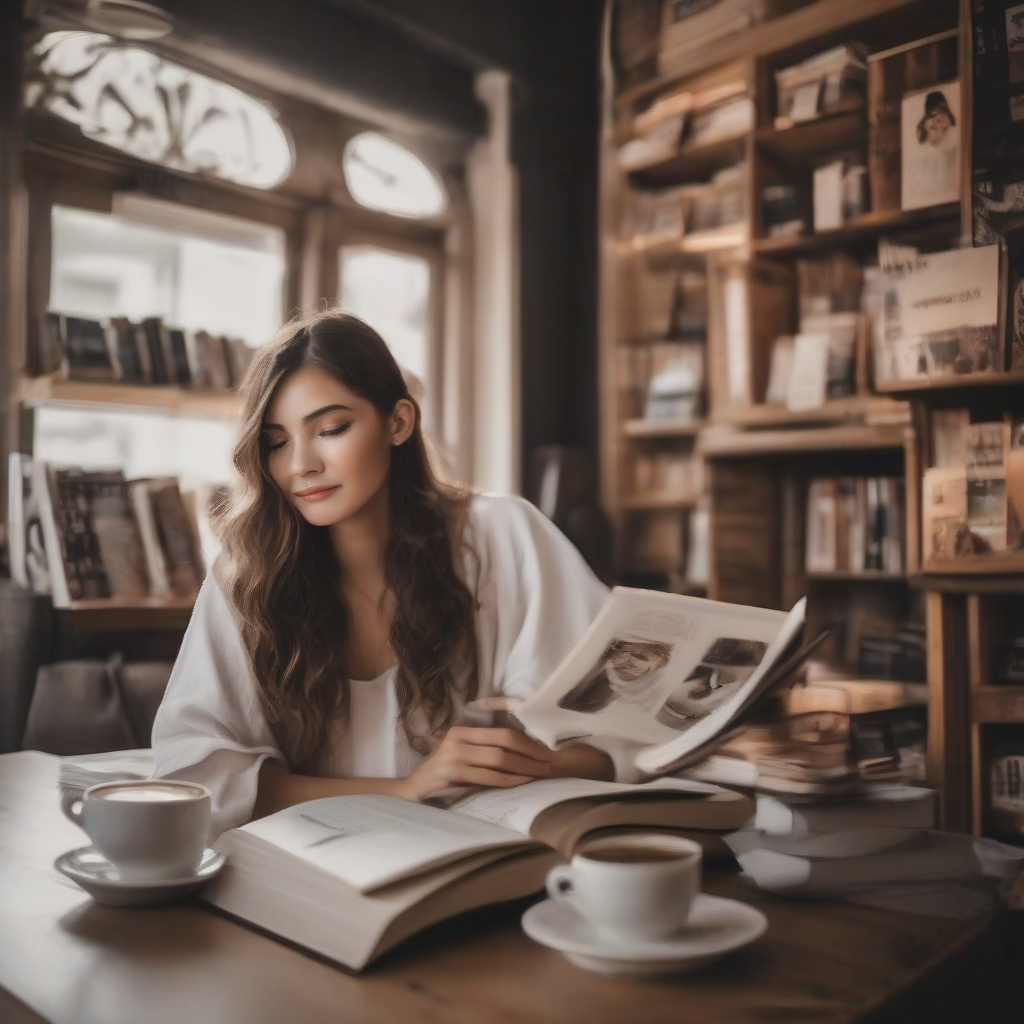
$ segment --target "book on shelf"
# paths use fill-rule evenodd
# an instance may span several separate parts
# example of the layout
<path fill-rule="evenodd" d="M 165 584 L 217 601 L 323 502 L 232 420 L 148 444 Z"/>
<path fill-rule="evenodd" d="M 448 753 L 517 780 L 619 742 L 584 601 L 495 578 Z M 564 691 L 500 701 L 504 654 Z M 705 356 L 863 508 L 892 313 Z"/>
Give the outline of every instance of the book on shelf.
<path fill-rule="evenodd" d="M 894 477 L 842 477 L 813 479 L 808 483 L 805 568 L 808 573 L 860 572 L 882 572 L 897 574 L 904 572 L 903 533 L 905 510 L 903 479 Z"/>
<path fill-rule="evenodd" d="M 999 247 L 967 248 L 925 254 L 907 246 L 880 241 L 879 258 L 885 296 L 874 354 L 875 378 L 880 383 L 927 378 L 944 378 L 963 374 L 1004 371 L 1006 362 L 1001 332 L 1001 265 Z"/>
<path fill-rule="evenodd" d="M 755 102 L 747 96 L 736 96 L 699 110 L 695 110 L 690 117 L 685 136 L 685 145 L 696 148 L 726 139 L 735 138 L 752 130 L 755 123 Z"/>
<path fill-rule="evenodd" d="M 184 386 L 189 386 L 193 383 L 186 339 L 184 331 L 178 328 L 167 328 L 167 337 L 173 371 L 171 375 L 171 382 Z"/>
<path fill-rule="evenodd" d="M 804 202 L 803 191 L 796 184 L 784 182 L 772 182 L 761 186 L 761 217 L 765 237 L 795 236 L 803 234 L 807 229 L 807 220 Z"/>
<path fill-rule="evenodd" d="M 569 857 L 579 840 L 600 830 L 624 826 L 682 829 L 691 834 L 718 834 L 737 827 L 755 810 L 750 798 L 710 786 L 670 778 L 637 786 L 559 778 L 502 790 L 471 790 L 444 807 L 375 795 L 331 797 L 302 803 L 225 833 L 216 846 L 229 855 L 223 872 L 201 897 L 226 912 L 356 970 L 424 927 L 472 908 L 528 896 L 542 889 L 547 871 L 561 859 Z"/>
<path fill-rule="evenodd" d="M 961 136 L 960 81 L 951 81 L 906 93 L 901 102 L 901 209 L 906 211 L 958 201 L 960 194 L 961 162 Z"/>
<path fill-rule="evenodd" d="M 74 601 L 118 598 L 128 601 L 150 597 L 195 597 L 204 574 L 195 528 L 191 522 L 174 478 L 128 482 L 121 471 L 89 471 L 56 467 L 35 459 L 32 466 L 32 499 L 38 510 L 49 587 L 56 607 L 70 607 Z M 34 590 L 45 589 L 40 583 L 33 582 Z"/>
<path fill-rule="evenodd" d="M 670 451 L 636 455 L 633 466 L 634 486 L 637 495 L 674 497 L 688 499 L 700 494 L 703 487 L 703 460 L 693 453 Z"/>
<path fill-rule="evenodd" d="M 241 384 L 255 355 L 256 350 L 240 338 L 224 338 L 224 343 L 231 379 L 232 388 L 238 388 Z"/>
<path fill-rule="evenodd" d="M 534 737 L 552 747 L 590 737 L 613 736 L 639 744 L 635 766 L 647 773 L 662 773 L 703 758 L 791 672 L 800 646 L 806 601 L 799 601 L 789 614 L 677 595 L 616 588 L 582 639 L 536 693 L 513 709 L 516 717 Z"/>
<path fill-rule="evenodd" d="M 1024 421 L 1010 416 L 998 421 L 969 422 L 967 410 L 940 410 L 931 417 L 933 465 L 924 471 L 922 481 L 922 549 L 925 562 L 940 562 L 966 556 L 1019 550 L 1024 540 Z"/>
<path fill-rule="evenodd" d="M 33 492 L 38 504 L 54 606 L 67 608 L 74 601 L 121 597 L 132 598 L 145 595 L 148 591 L 143 549 L 129 502 L 126 483 L 120 471 L 88 472 L 76 469 L 58 469 L 36 459 L 33 465 Z"/>
<path fill-rule="evenodd" d="M 678 272 L 674 270 L 651 270 L 638 263 L 635 277 L 637 308 L 637 331 L 642 338 L 667 338 L 671 332 L 677 298 Z"/>
<path fill-rule="evenodd" d="M 65 377 L 73 379 L 96 380 L 113 380 L 117 378 L 118 370 L 115 353 L 108 325 L 98 320 L 72 316 L 64 316 L 63 368 Z"/>
<path fill-rule="evenodd" d="M 116 359 L 119 371 L 118 378 L 121 382 L 128 384 L 142 384 L 146 382 L 139 356 L 135 334 L 135 325 L 125 317 L 113 317 L 110 322 L 111 330 L 113 334 Z"/>
<path fill-rule="evenodd" d="M 776 128 L 782 130 L 825 115 L 863 105 L 866 91 L 866 46 L 857 42 L 848 42 L 814 55 L 798 63 L 774 72 L 777 101 Z"/>
<path fill-rule="evenodd" d="M 162 320 L 158 317 L 151 317 L 143 320 L 140 326 L 145 339 L 151 371 L 152 384 L 167 384 L 171 382 L 170 369 L 168 363 L 163 341 L 163 327 Z"/>
<path fill-rule="evenodd" d="M 704 385 L 704 345 L 699 343 L 666 342 L 651 346 L 651 370 L 643 416 L 650 420 L 693 420 L 702 413 L 702 396 Z"/>
<path fill-rule="evenodd" d="M 685 125 L 685 116 L 681 113 L 658 122 L 645 133 L 621 145 L 618 151 L 618 161 L 621 168 L 626 171 L 637 171 L 669 161 L 677 154 Z"/>

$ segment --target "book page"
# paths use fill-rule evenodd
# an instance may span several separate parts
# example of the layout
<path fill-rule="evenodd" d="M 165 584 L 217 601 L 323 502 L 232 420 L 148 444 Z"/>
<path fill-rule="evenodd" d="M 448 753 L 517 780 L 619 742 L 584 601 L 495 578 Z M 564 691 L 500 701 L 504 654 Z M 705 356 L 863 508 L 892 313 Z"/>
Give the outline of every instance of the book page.
<path fill-rule="evenodd" d="M 597 736 L 617 737 L 653 747 L 669 746 L 696 731 L 693 743 L 703 742 L 729 720 L 731 710 L 739 707 L 769 666 L 764 659 L 775 656 L 783 649 L 775 643 L 788 617 L 780 611 L 732 605 L 683 596 L 616 588 L 583 638 L 536 694 L 515 708 L 515 715 L 534 737 L 552 747 Z M 802 605 L 794 610 L 797 629 L 803 621 Z"/>
<path fill-rule="evenodd" d="M 484 850 L 512 847 L 528 842 L 526 837 L 484 820 L 450 814 L 446 811 L 390 796 L 354 795 L 318 799 L 299 804 L 247 824 L 240 829 L 321 868 L 360 892 L 366 892 Z"/>
<path fill-rule="evenodd" d="M 545 810 L 554 805 L 581 798 L 600 797 L 642 796 L 654 792 L 670 792 L 698 797 L 720 791 L 715 786 L 689 780 L 667 778 L 644 784 L 635 785 L 571 778 L 543 780 L 507 789 L 491 789 L 473 793 L 451 807 L 452 812 L 528 835 L 535 819 Z"/>

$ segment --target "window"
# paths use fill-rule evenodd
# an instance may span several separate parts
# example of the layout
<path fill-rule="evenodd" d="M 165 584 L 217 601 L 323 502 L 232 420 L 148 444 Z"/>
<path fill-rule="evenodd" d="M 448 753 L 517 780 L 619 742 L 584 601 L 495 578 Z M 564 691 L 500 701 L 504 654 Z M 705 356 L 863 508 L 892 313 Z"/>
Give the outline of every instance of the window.
<path fill-rule="evenodd" d="M 97 319 L 122 315 L 134 320 L 157 315 L 176 327 L 244 338 L 252 347 L 266 343 L 282 322 L 285 266 L 285 236 L 280 229 L 134 195 L 118 197 L 115 216 L 60 206 L 53 207 L 50 310 Z"/>
<path fill-rule="evenodd" d="M 366 245 L 342 246 L 339 256 L 339 297 L 342 307 L 365 320 L 384 338 L 400 366 L 413 373 L 429 390 L 430 374 L 431 335 L 429 317 L 431 277 L 429 261 L 423 257 Z"/>
<path fill-rule="evenodd" d="M 164 59 L 153 52 L 98 33 L 63 31 L 48 33 L 36 47 L 26 86 L 26 106 L 48 111 L 78 125 L 84 135 L 143 160 L 177 170 L 211 175 L 264 190 L 278 185 L 292 172 L 293 158 L 290 141 L 269 107 L 239 90 Z"/>
<path fill-rule="evenodd" d="M 153 315 L 181 328 L 240 337 L 253 346 L 265 343 L 282 323 L 286 241 L 280 229 L 134 195 L 116 197 L 114 215 L 60 206 L 53 207 L 50 310 L 95 319 L 124 316 L 137 321 Z M 129 477 L 173 474 L 189 481 L 224 482 L 231 478 L 230 456 L 236 433 L 235 424 L 221 420 L 174 416 L 154 412 L 64 408 L 43 405 L 35 410 L 34 451 L 43 460 L 89 468 L 121 467 Z"/>
<path fill-rule="evenodd" d="M 424 218 L 438 215 L 445 210 L 447 203 L 446 194 L 436 174 L 418 157 L 407 149 L 376 132 L 364 132 L 352 138 L 346 146 L 343 159 L 343 170 L 348 190 L 358 203 L 370 209 L 410 218 Z"/>

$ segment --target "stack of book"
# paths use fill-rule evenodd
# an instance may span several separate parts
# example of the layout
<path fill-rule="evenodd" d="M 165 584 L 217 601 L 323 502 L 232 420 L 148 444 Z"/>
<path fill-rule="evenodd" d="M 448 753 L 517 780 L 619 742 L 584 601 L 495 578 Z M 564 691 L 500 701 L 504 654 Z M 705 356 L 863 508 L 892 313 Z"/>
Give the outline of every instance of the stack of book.
<path fill-rule="evenodd" d="M 852 41 L 813 56 L 795 65 L 776 70 L 777 112 L 775 127 L 780 130 L 825 115 L 862 106 L 865 102 L 867 69 L 866 46 Z"/>
<path fill-rule="evenodd" d="M 53 362 L 67 379 L 116 381 L 128 384 L 167 384 L 226 391 L 239 385 L 256 351 L 240 339 L 214 336 L 202 330 L 192 332 L 168 326 L 158 317 L 146 318 L 139 324 L 122 317 L 105 320 L 92 320 L 49 311 L 46 317 L 45 349 L 53 354 Z"/>
<path fill-rule="evenodd" d="M 12 577 L 19 584 L 52 594 L 55 607 L 70 607 L 75 602 L 116 598 L 128 602 L 145 598 L 194 599 L 205 573 L 194 509 L 190 509 L 174 477 L 127 481 L 120 470 L 92 471 L 56 467 L 17 453 L 11 456 L 9 489 Z"/>
<path fill-rule="evenodd" d="M 808 573 L 848 572 L 853 573 L 870 572 L 903 573 L 905 565 L 903 548 L 905 515 L 903 479 L 893 477 L 840 477 L 812 479 L 808 484 L 805 568 Z"/>
<path fill-rule="evenodd" d="M 651 363 L 644 417 L 650 420 L 693 420 L 701 414 L 704 385 L 704 345 L 699 343 L 675 342 L 667 342 L 649 346 Z"/>

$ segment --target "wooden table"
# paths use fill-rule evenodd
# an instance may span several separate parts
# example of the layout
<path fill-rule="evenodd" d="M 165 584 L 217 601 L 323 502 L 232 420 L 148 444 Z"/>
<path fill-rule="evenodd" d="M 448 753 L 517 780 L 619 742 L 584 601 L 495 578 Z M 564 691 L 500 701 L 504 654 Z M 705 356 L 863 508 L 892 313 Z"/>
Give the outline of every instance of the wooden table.
<path fill-rule="evenodd" d="M 844 904 L 785 900 L 751 892 L 731 873 L 710 875 L 707 889 L 756 902 L 771 921 L 762 940 L 701 974 L 654 980 L 609 978 L 580 971 L 553 952 L 532 943 L 517 926 L 522 906 L 485 910 L 438 927 L 411 940 L 362 975 L 353 974 L 215 914 L 198 903 L 155 910 L 120 910 L 99 906 L 51 867 L 57 854 L 84 843 L 85 836 L 59 814 L 56 789 L 57 758 L 34 751 L 0 756 L 0 1021 L 10 1024 L 43 1020 L 67 1024 L 295 1024 L 334 1022 L 462 1024 L 602 1024 L 606 1022 L 786 1022 L 996 1020 L 1002 1001 L 991 977 L 1000 921 L 968 922 L 913 916 Z M 950 1016 L 954 994 L 969 989 L 971 1017 Z"/>

